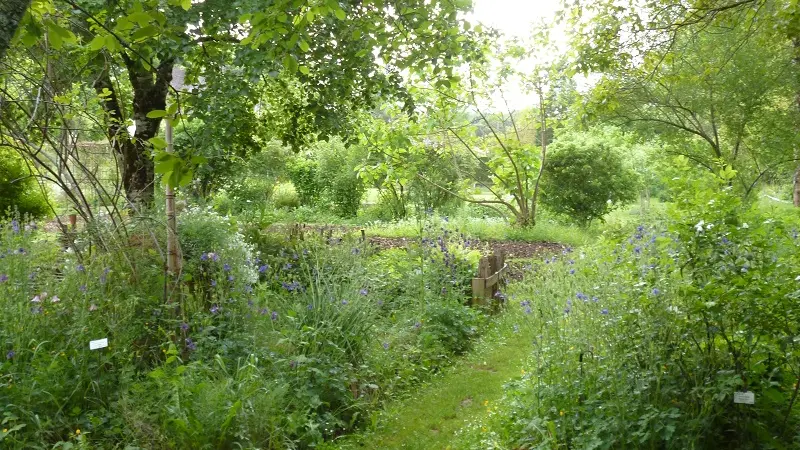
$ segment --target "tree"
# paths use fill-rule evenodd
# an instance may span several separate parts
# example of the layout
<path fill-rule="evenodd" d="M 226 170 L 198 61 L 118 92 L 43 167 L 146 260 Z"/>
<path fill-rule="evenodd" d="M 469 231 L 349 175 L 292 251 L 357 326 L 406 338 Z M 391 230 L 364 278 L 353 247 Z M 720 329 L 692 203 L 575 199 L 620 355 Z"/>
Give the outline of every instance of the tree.
<path fill-rule="evenodd" d="M 0 4 L 0 61 L 4 56 L 6 51 L 10 45 L 21 20 L 32 0 L 8 0 Z"/>

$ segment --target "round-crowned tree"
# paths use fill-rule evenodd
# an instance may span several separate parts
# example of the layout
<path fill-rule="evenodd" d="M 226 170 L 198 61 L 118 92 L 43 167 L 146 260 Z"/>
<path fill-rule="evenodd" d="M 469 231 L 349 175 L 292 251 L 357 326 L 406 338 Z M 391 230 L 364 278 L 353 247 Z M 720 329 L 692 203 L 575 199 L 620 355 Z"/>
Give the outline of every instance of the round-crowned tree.
<path fill-rule="evenodd" d="M 543 205 L 555 213 L 567 216 L 581 226 L 585 226 L 597 219 L 602 220 L 603 216 L 617 208 L 636 199 L 639 181 L 636 172 L 626 165 L 621 154 L 608 143 L 591 135 L 568 137 L 554 143 L 544 171 L 542 201 Z"/>
<path fill-rule="evenodd" d="M 31 177 L 30 172 L 23 159 L 16 153 L 10 150 L 0 148 L 0 218 L 12 214 L 17 214 L 34 217 L 42 217 L 50 211 L 45 195 L 35 179 Z"/>

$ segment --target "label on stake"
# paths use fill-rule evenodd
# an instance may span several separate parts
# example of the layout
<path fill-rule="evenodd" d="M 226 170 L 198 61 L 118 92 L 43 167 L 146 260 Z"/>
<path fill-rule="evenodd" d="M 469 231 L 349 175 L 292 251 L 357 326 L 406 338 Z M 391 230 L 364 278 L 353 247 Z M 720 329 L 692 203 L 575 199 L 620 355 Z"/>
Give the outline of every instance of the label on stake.
<path fill-rule="evenodd" d="M 739 404 L 754 404 L 755 400 L 755 396 L 753 392 L 749 391 L 744 392 L 734 392 L 734 403 Z"/>
<path fill-rule="evenodd" d="M 102 339 L 90 341 L 89 346 L 90 346 L 90 350 L 95 350 L 104 348 L 108 347 L 108 341 L 107 337 Z"/>

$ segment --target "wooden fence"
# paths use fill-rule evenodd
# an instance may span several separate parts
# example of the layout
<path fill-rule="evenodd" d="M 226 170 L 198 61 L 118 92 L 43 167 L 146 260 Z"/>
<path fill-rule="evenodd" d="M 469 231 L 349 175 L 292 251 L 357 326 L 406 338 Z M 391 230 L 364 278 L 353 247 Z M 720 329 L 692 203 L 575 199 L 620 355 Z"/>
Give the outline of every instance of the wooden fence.
<path fill-rule="evenodd" d="M 477 277 L 472 279 L 473 304 L 488 304 L 494 299 L 504 281 L 503 277 L 508 270 L 508 266 L 505 262 L 505 254 L 501 251 L 497 251 L 492 255 L 480 258 Z"/>

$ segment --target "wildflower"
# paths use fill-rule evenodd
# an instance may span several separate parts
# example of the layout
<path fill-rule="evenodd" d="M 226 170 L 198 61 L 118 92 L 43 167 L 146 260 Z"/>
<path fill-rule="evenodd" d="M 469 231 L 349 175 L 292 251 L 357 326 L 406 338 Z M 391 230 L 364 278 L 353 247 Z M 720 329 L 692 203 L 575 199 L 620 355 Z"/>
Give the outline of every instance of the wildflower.
<path fill-rule="evenodd" d="M 313 310 L 314 308 L 313 304 L 308 304 L 307 307 L 308 310 Z"/>
<path fill-rule="evenodd" d="M 276 321 L 278 319 L 278 315 L 279 316 L 277 311 L 273 311 L 271 314 L 271 319 L 272 321 Z"/>
<path fill-rule="evenodd" d="M 582 292 L 578 292 L 576 295 L 576 298 L 580 300 L 587 301 L 588 299 L 588 297 L 584 294 Z"/>
<path fill-rule="evenodd" d="M 744 266 L 741 268 L 741 272 L 743 273 L 747 273 L 749 270 L 748 266 Z"/>
<path fill-rule="evenodd" d="M 532 310 L 530 306 L 526 306 L 524 311 L 526 315 L 527 314 L 531 314 Z"/>
<path fill-rule="evenodd" d="M 220 308 L 216 305 L 214 305 L 210 308 L 210 312 L 215 315 L 219 313 Z"/>
<path fill-rule="evenodd" d="M 609 313 L 609 310 L 607 308 L 603 308 L 601 311 L 601 314 L 606 315 L 610 314 Z"/>
<path fill-rule="evenodd" d="M 596 297 L 592 297 L 592 302 L 597 303 L 599 300 L 599 298 L 595 296 Z"/>
<path fill-rule="evenodd" d="M 56 295 L 55 295 L 50 299 L 51 303 L 58 303 L 60 302 L 60 298 Z"/>
<path fill-rule="evenodd" d="M 361 288 L 359 292 L 360 295 L 364 296 L 368 295 L 368 292 L 367 288 Z"/>
<path fill-rule="evenodd" d="M 743 229 L 748 229 L 749 227 L 750 226 L 746 223 L 743 223 L 741 227 Z"/>
<path fill-rule="evenodd" d="M 442 287 L 441 291 L 441 295 L 445 295 L 447 294 L 447 290 L 446 287 Z"/>
<path fill-rule="evenodd" d="M 14 358 L 16 354 L 14 350 L 10 350 L 6 355 L 6 359 L 9 360 L 13 359 Z"/>
<path fill-rule="evenodd" d="M 196 345 L 191 338 L 186 338 L 185 341 L 187 349 L 191 351 L 195 351 L 196 349 Z"/>
<path fill-rule="evenodd" d="M 189 325 L 187 323 L 183 323 L 180 325 L 180 329 L 185 332 L 189 330 Z"/>
<path fill-rule="evenodd" d="M 76 429 L 75 433 L 76 435 L 80 435 L 81 434 L 81 430 L 80 429 Z"/>
<path fill-rule="evenodd" d="M 352 254 L 354 255 L 358 255 L 360 253 L 360 249 L 358 248 L 353 248 L 351 251 Z"/>
<path fill-rule="evenodd" d="M 208 253 L 202 253 L 200 257 L 200 260 L 204 262 L 207 261 L 208 261 L 209 257 Z"/>
<path fill-rule="evenodd" d="M 378 300 L 377 303 L 378 306 L 381 307 L 385 304 L 384 303 L 383 300 Z M 797 278 L 800 279 L 800 277 Z"/>
<path fill-rule="evenodd" d="M 519 333 L 519 325 L 515 324 L 513 326 L 513 332 L 515 333 Z"/>
<path fill-rule="evenodd" d="M 292 269 L 293 265 L 290 263 L 286 263 L 284 267 L 284 270 L 288 270 Z"/>
<path fill-rule="evenodd" d="M 501 292 L 499 290 L 494 296 L 499 300 L 502 302 L 504 302 L 507 300 L 507 296 Z"/>
<path fill-rule="evenodd" d="M 341 303 L 343 305 L 347 305 L 348 303 L 348 301 L 346 300 L 342 300 Z"/>
<path fill-rule="evenodd" d="M 13 232 L 16 234 L 17 234 L 20 232 L 20 228 L 19 223 L 17 220 L 12 220 L 11 224 Z"/>
<path fill-rule="evenodd" d="M 308 249 L 303 249 L 302 255 L 303 254 L 305 256 L 309 254 L 309 253 Z"/>
<path fill-rule="evenodd" d="M 7 282 L 9 279 L 9 278 L 6 274 L 2 273 L 4 274 L 0 274 L 0 284 L 3 283 Z"/>
<path fill-rule="evenodd" d="M 292 259 L 296 261 L 299 258 L 297 253 L 294 253 L 292 257 Z"/>
<path fill-rule="evenodd" d="M 79 287 L 79 290 L 84 293 L 87 292 L 87 286 L 84 284 Z"/>
<path fill-rule="evenodd" d="M 89 308 L 89 311 L 95 311 L 99 308 L 94 304 L 92 303 Z"/>
<path fill-rule="evenodd" d="M 723 236 L 721 239 L 722 244 L 724 244 L 726 245 L 730 243 L 729 239 L 727 237 Z"/>
<path fill-rule="evenodd" d="M 77 268 L 76 266 L 76 271 L 80 272 L 84 272 L 85 270 L 85 269 L 84 265 L 80 264 L 78 264 Z"/>
<path fill-rule="evenodd" d="M 23 248 L 19 248 L 17 251 L 17 253 L 21 254 L 25 254 L 26 252 L 27 251 Z"/>
<path fill-rule="evenodd" d="M 211 280 L 211 284 L 210 282 L 211 287 L 216 287 L 217 285 L 217 281 L 215 280 Z"/>
<path fill-rule="evenodd" d="M 269 266 L 267 265 L 262 265 L 258 268 L 258 272 L 263 274 L 264 273 L 269 269 Z"/>
<path fill-rule="evenodd" d="M 703 228 L 705 224 L 704 220 L 700 220 L 694 227 L 696 231 L 698 234 L 703 232 Z"/>
<path fill-rule="evenodd" d="M 35 295 L 31 301 L 33 303 L 40 303 L 41 301 L 40 297 L 39 295 Z"/>
<path fill-rule="evenodd" d="M 569 272 L 570 275 L 574 275 L 575 273 L 575 269 L 571 269 Z"/>
<path fill-rule="evenodd" d="M 265 308 L 261 308 L 259 311 L 260 314 L 262 315 L 266 315 L 268 312 L 269 311 Z"/>
<path fill-rule="evenodd" d="M 574 265 L 575 261 L 571 259 L 568 262 L 569 265 Z"/>
<path fill-rule="evenodd" d="M 383 342 L 382 347 L 383 345 L 384 350 L 388 350 L 389 348 L 389 343 L 387 342 Z"/>
<path fill-rule="evenodd" d="M 421 328 L 421 322 L 418 321 L 414 324 L 414 328 L 417 329 Z"/>
<path fill-rule="evenodd" d="M 230 264 L 226 263 L 223 266 L 223 270 L 227 272 L 231 271 L 231 267 Z"/>
<path fill-rule="evenodd" d="M 231 282 L 235 280 L 233 279 L 235 279 L 233 275 L 230 275 L 226 278 Z"/>
<path fill-rule="evenodd" d="M 634 249 L 634 253 L 636 254 L 640 254 L 642 249 L 641 248 L 640 246 L 636 246 Z"/>
<path fill-rule="evenodd" d="M 249 294 L 253 292 L 253 287 L 249 284 L 244 287 L 244 291 Z"/>
<path fill-rule="evenodd" d="M 652 295 L 656 296 L 660 294 L 660 290 L 657 288 L 653 288 L 652 291 Z"/>
<path fill-rule="evenodd" d="M 213 262 L 218 262 L 220 259 L 219 255 L 216 253 L 209 253 L 209 257 L 211 258 Z"/>

